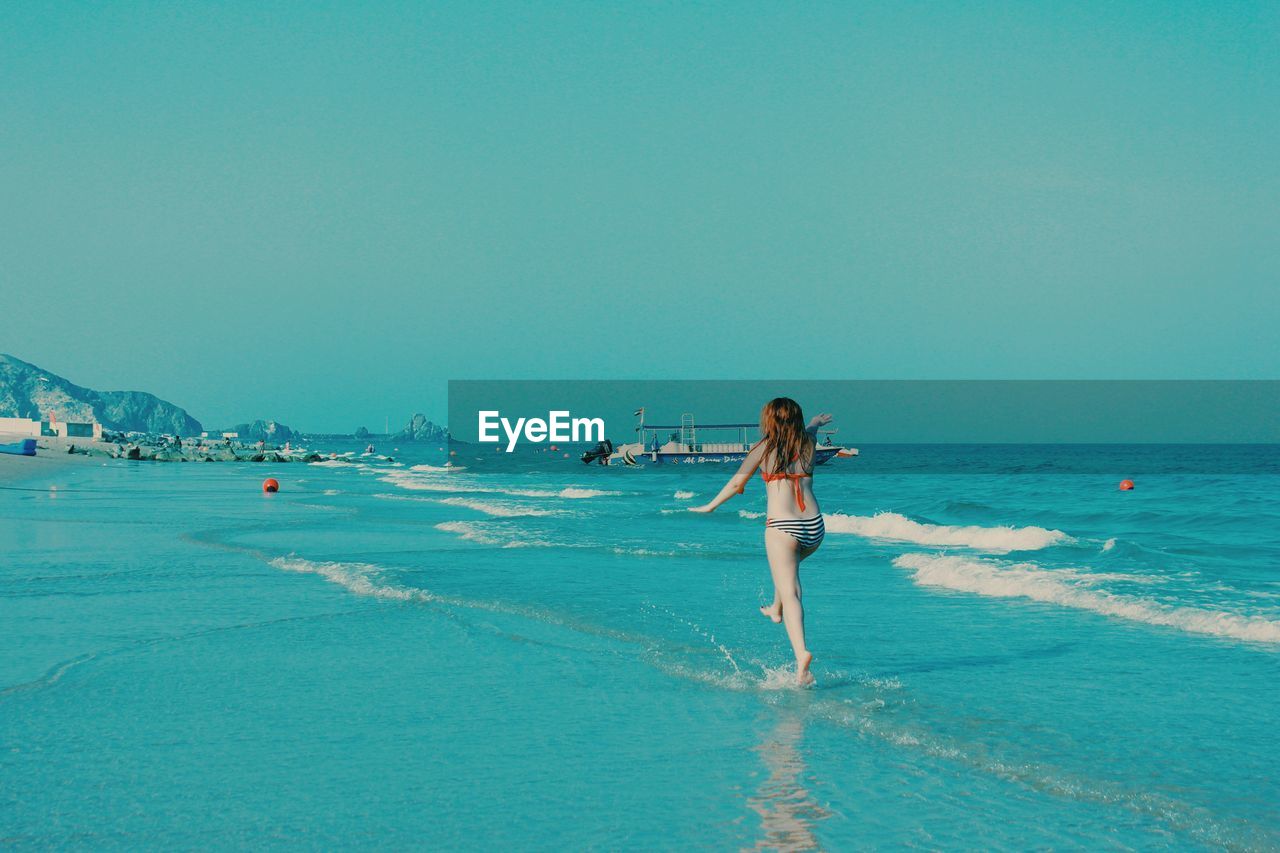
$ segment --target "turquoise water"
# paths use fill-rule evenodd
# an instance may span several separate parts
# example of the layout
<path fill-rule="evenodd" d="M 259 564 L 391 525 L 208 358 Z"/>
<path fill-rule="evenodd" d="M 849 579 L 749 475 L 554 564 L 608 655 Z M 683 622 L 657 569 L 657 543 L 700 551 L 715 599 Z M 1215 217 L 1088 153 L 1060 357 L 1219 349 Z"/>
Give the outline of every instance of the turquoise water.
<path fill-rule="evenodd" d="M 835 848 L 1280 847 L 1280 476 L 1250 473 L 1259 454 L 1274 471 L 1275 448 L 1197 450 L 1197 470 L 1179 472 L 1151 448 L 976 448 L 963 450 L 965 465 L 938 464 L 936 448 L 864 448 L 863 458 L 819 468 L 815 487 L 828 520 L 828 540 L 802 571 L 816 688 L 794 689 L 785 634 L 755 611 L 770 593 L 762 551 L 763 491 L 758 482 L 712 517 L 683 511 L 723 485 L 725 468 L 599 469 L 547 454 L 512 460 L 459 456 L 451 473 L 435 448 L 398 461 L 262 466 L 96 463 L 58 473 L 55 489 L 23 482 L 0 492 L 5 570 L 0 576 L 0 841 L 23 847 L 425 846 L 455 848 Z M 1137 470 L 1138 489 L 1122 494 L 1114 484 Z M 282 481 L 279 495 L 259 493 L 266 475 Z"/>

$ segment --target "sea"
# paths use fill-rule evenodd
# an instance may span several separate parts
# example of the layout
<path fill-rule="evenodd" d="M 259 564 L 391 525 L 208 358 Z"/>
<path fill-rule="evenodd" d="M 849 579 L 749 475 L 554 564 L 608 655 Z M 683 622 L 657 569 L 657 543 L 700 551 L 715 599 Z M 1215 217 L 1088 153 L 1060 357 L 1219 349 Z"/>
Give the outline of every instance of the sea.
<path fill-rule="evenodd" d="M 756 610 L 772 596 L 763 547 L 765 496 L 759 480 L 711 516 L 686 511 L 717 493 L 732 470 L 719 465 L 584 466 L 575 447 L 502 453 L 459 447 L 326 444 L 320 464 L 88 462 L 0 488 L 0 844 L 14 849 L 397 848 L 493 850 L 1192 849 L 1280 850 L 1280 448 L 1273 446 L 872 446 L 816 469 L 815 486 L 829 535 L 800 572 L 816 685 L 797 688 L 786 633 Z"/>

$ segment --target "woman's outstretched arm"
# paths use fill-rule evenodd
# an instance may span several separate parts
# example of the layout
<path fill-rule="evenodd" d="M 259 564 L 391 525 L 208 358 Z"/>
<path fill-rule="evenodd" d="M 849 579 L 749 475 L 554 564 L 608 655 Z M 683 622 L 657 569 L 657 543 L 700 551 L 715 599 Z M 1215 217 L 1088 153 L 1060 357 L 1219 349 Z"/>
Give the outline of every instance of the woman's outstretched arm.
<path fill-rule="evenodd" d="M 763 440 L 752 448 L 738 470 L 714 499 L 708 503 L 697 507 L 691 507 L 690 511 L 694 512 L 709 513 L 730 499 L 733 495 L 742 493 L 746 484 L 761 464 L 764 453 Z"/>
<path fill-rule="evenodd" d="M 816 437 L 819 428 L 831 422 L 833 419 L 832 415 L 824 413 L 813 416 L 805 430 Z"/>

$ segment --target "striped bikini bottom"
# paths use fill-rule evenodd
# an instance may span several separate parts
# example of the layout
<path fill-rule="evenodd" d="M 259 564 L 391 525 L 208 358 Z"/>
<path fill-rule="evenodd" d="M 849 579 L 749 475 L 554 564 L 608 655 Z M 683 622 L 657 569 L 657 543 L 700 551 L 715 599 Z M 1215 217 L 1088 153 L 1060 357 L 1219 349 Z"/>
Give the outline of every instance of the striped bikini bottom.
<path fill-rule="evenodd" d="M 796 540 L 800 548 L 806 549 L 817 547 L 822 541 L 825 535 L 825 526 L 823 517 L 819 515 L 808 519 L 770 519 L 766 521 L 766 527 L 774 528 L 789 534 Z"/>

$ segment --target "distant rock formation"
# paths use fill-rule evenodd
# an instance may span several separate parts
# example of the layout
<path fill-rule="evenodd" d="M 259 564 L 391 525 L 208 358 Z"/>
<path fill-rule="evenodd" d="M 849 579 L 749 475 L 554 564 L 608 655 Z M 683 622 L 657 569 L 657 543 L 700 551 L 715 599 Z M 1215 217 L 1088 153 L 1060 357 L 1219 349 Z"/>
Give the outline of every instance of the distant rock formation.
<path fill-rule="evenodd" d="M 354 434 L 354 438 L 362 440 L 368 439 L 372 433 L 364 426 L 359 426 Z"/>
<path fill-rule="evenodd" d="M 48 420 L 51 413 L 62 422 L 100 422 L 106 429 L 189 436 L 198 435 L 203 429 L 200 423 L 180 407 L 148 393 L 136 391 L 98 391 L 78 386 L 63 378 L 9 355 L 0 354 L 0 416 Z"/>
<path fill-rule="evenodd" d="M 415 414 L 405 428 L 391 436 L 391 440 L 405 442 L 448 442 L 450 437 L 447 428 L 435 425 L 422 414 Z"/>
<path fill-rule="evenodd" d="M 282 443 L 292 440 L 295 434 L 290 427 L 276 422 L 259 419 L 249 423 L 238 424 L 229 431 L 238 433 L 239 438 L 254 441 L 264 441 L 270 443 Z"/>

